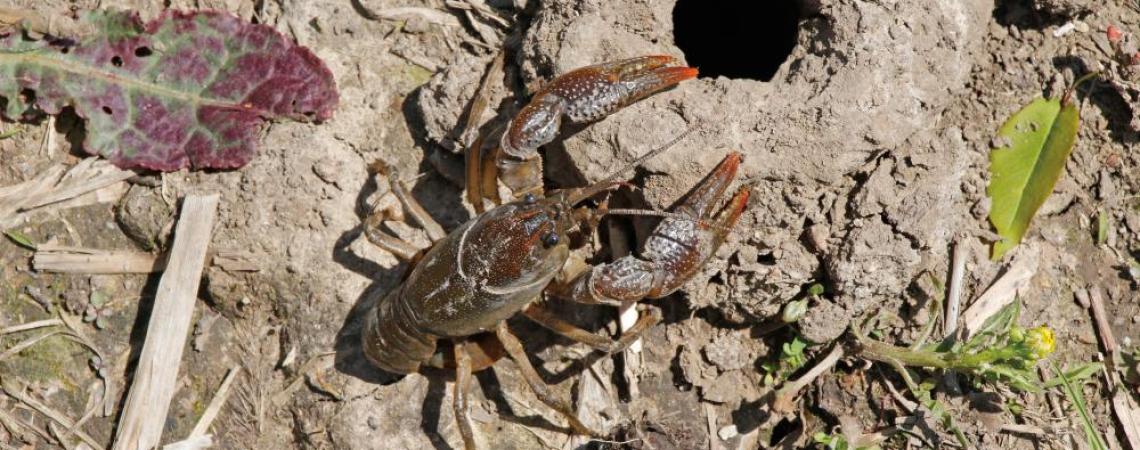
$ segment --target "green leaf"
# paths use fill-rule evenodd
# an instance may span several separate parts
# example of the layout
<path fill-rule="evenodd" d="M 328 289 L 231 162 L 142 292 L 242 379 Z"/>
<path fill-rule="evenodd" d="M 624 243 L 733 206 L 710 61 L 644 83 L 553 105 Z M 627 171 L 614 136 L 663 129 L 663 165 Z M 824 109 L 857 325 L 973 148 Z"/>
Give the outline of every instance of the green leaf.
<path fill-rule="evenodd" d="M 1064 372 L 1064 377 L 1055 377 L 1043 383 L 1042 387 L 1048 389 L 1059 386 L 1066 382 L 1072 383 L 1080 385 L 1103 369 L 1103 363 L 1097 362 L 1090 362 Z"/>
<path fill-rule="evenodd" d="M 1002 239 L 994 244 L 992 258 L 996 261 L 1021 241 L 1034 215 L 1050 194 L 1064 167 L 1074 144 L 1079 123 L 1079 113 L 1075 103 L 1049 99 L 1036 99 L 1009 118 L 998 131 L 998 135 L 1010 143 L 1009 147 L 992 149 L 990 156 L 990 170 L 991 180 L 986 192 L 992 200 L 989 218 Z"/>
<path fill-rule="evenodd" d="M 998 345 L 997 339 L 1008 333 L 1008 332 L 1018 321 L 1020 314 L 1021 302 L 1019 298 L 1015 298 L 1015 300 L 1001 309 L 999 312 L 988 318 L 970 340 L 963 347 L 963 351 L 969 351 L 975 349 Z"/>
<path fill-rule="evenodd" d="M 816 283 L 809 286 L 808 293 L 813 296 L 818 296 L 822 295 L 825 291 L 825 287 L 820 283 Z"/>
<path fill-rule="evenodd" d="M 1077 408 L 1086 437 L 1086 441 L 1089 447 L 1095 450 L 1107 450 L 1108 448 L 1096 427 L 1089 412 L 1082 392 L 1076 388 L 1066 375 L 1053 363 L 1052 368 L 1056 376 L 1062 380 L 1061 385 L 1070 402 Z"/>
<path fill-rule="evenodd" d="M 95 290 L 91 292 L 89 299 L 89 303 L 97 308 L 100 308 L 107 303 L 108 297 L 105 293 Z"/>
<path fill-rule="evenodd" d="M 7 237 L 15 243 L 21 246 L 29 249 L 35 251 L 37 247 L 35 243 L 28 236 L 21 232 L 14 230 L 7 230 L 3 232 Z"/>
<path fill-rule="evenodd" d="M 8 139 L 22 133 L 23 129 L 19 127 L 15 127 L 11 129 L 0 134 L 0 140 Z"/>

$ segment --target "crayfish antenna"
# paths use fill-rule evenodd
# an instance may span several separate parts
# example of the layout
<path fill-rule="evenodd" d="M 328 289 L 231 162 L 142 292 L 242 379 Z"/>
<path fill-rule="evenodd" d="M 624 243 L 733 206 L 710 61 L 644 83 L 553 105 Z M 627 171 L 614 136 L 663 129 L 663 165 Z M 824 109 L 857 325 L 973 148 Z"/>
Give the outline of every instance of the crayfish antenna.
<path fill-rule="evenodd" d="M 694 132 L 703 127 L 704 123 L 700 121 L 691 125 L 683 132 L 666 143 L 652 150 L 641 155 L 599 181 L 589 186 L 571 192 L 568 202 L 572 205 L 624 183 L 617 180 L 628 171 L 648 160 L 674 147 L 680 142 Z"/>

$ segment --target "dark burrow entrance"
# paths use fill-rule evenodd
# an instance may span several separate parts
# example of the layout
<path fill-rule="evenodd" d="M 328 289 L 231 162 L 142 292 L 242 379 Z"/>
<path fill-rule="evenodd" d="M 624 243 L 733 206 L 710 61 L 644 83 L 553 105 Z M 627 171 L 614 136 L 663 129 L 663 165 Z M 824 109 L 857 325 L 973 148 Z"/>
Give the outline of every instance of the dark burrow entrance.
<path fill-rule="evenodd" d="M 689 65 L 700 68 L 701 77 L 716 77 L 721 76 L 769 81 L 790 54 L 796 42 L 801 9 L 798 0 L 759 1 L 753 0 L 678 0 L 673 15 L 675 29 L 674 34 L 676 44 L 683 52 Z"/>

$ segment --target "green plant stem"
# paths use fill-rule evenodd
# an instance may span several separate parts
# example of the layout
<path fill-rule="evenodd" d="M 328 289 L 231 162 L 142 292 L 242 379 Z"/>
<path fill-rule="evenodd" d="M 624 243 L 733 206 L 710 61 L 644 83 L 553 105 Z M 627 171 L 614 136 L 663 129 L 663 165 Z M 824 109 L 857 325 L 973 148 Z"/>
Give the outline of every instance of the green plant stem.
<path fill-rule="evenodd" d="M 951 367 L 950 361 L 941 354 L 933 352 L 895 346 L 866 337 L 856 338 L 860 349 L 860 356 L 865 358 L 890 364 L 896 362 L 906 366 L 913 366 L 945 369 Z"/>
<path fill-rule="evenodd" d="M 1076 91 L 1079 86 L 1085 82 L 1094 78 L 1100 75 L 1099 71 L 1088 73 L 1074 81 L 1072 85 L 1067 88 L 1062 97 L 1061 102 L 1063 104 L 1068 104 L 1071 100 L 1072 94 Z"/>
<path fill-rule="evenodd" d="M 983 365 L 999 361 L 1016 358 L 1018 354 L 1016 349 L 1008 346 L 995 349 L 986 350 L 973 354 L 957 354 L 900 347 L 884 343 L 868 337 L 857 337 L 857 341 L 861 349 L 860 356 L 873 360 L 890 363 L 896 361 L 906 366 L 959 370 L 975 370 Z"/>

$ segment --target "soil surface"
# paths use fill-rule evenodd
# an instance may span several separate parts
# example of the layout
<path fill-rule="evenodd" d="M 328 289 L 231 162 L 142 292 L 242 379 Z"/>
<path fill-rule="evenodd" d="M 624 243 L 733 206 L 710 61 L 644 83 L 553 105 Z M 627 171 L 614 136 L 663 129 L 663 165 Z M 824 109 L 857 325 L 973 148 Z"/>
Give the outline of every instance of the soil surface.
<path fill-rule="evenodd" d="M 242 170 L 141 175 L 112 196 L 36 215 L 12 229 L 36 242 L 111 250 L 167 250 L 180 196 L 220 192 L 222 201 L 211 247 L 242 262 L 207 267 L 163 442 L 184 440 L 200 419 L 230 369 L 239 373 L 211 431 L 218 448 L 463 449 L 452 411 L 452 374 L 434 371 L 400 377 L 381 372 L 365 361 L 359 346 L 362 317 L 374 303 L 399 284 L 408 266 L 365 240 L 361 223 L 375 209 L 392 205 L 385 178 L 370 174 L 369 165 L 381 159 L 446 230 L 475 216 L 463 193 L 463 150 L 479 132 L 492 133 L 552 77 L 583 65 L 646 54 L 667 54 L 701 67 L 702 75 L 588 126 L 570 126 L 543 151 L 547 189 L 587 185 L 689 129 L 695 130 L 673 148 L 627 172 L 630 185 L 612 195 L 610 207 L 667 210 L 732 150 L 745 155 L 737 184 L 751 186 L 749 207 L 723 247 L 681 291 L 653 302 L 664 310 L 664 323 L 647 332 L 637 352 L 603 356 L 517 316 L 509 322 L 556 395 L 572 399 L 580 418 L 608 435 L 592 439 L 568 434 L 564 419 L 537 399 L 509 359 L 477 374 L 470 400 L 476 433 L 486 449 L 582 448 L 698 449 L 815 448 L 817 432 L 876 440 L 884 448 L 955 447 L 954 427 L 976 448 L 1088 448 L 1078 413 L 1060 389 L 1029 394 L 969 377 L 918 370 L 911 375 L 939 386 L 933 392 L 955 426 L 913 411 L 915 397 L 890 365 L 860 359 L 847 326 L 878 315 L 877 339 L 909 346 L 940 316 L 954 248 L 964 256 L 963 310 L 1020 260 L 1036 260 L 1036 273 L 1021 291 L 1021 326 L 1048 325 L 1056 334 L 1055 364 L 1066 369 L 1105 358 L 1089 304 L 1099 300 L 1129 365 L 1140 352 L 1140 219 L 1139 90 L 1105 34 L 1110 24 L 1127 33 L 1140 32 L 1137 5 L 1076 0 L 969 0 L 952 2 L 823 0 L 694 9 L 695 0 L 517 0 L 417 1 L 403 0 L 6 0 L 0 6 L 25 8 L 62 21 L 94 8 L 135 8 L 145 20 L 165 9 L 221 9 L 274 28 L 314 51 L 335 74 L 342 101 L 334 119 L 322 124 L 282 122 L 265 125 L 259 155 Z M 73 448 L 82 440 L 18 398 L 30 397 L 73 421 L 98 444 L 110 448 L 146 329 L 160 276 L 52 274 L 33 270 L 30 251 L 10 238 L 0 241 L 0 329 L 70 315 L 101 355 L 59 333 L 7 352 L 50 331 L 50 327 L 0 336 L 0 448 Z M 1013 257 L 991 262 L 988 248 L 997 237 L 988 221 L 988 155 L 1004 119 L 1038 96 L 1059 96 L 1077 78 L 1093 70 L 1103 75 L 1077 91 L 1081 128 L 1065 172 Z M 81 127 L 72 116 L 1 126 L 19 133 L 0 141 L 0 188 L 29 180 L 58 163 L 78 163 Z M 604 262 L 642 244 L 659 218 L 612 216 L 580 250 L 590 263 Z M 1129 448 L 1124 430 L 1113 414 L 1110 387 L 1099 372 L 1080 385 L 1096 427 L 1112 448 Z M 549 301 L 568 321 L 605 335 L 619 333 L 616 309 Z M 772 401 L 783 381 L 801 377 L 835 347 L 848 353 L 784 405 Z M 1138 367 L 1121 367 L 1123 395 L 1140 401 Z M 392 233 L 423 247 L 428 234 L 413 225 L 389 222 Z M 485 77 L 490 108 L 469 120 L 472 100 Z M 781 321 L 786 304 L 807 300 L 807 313 L 792 326 Z M 784 356 L 790 343 L 810 342 L 797 365 Z M 502 71 L 488 71 L 501 48 L 506 53 Z"/>

